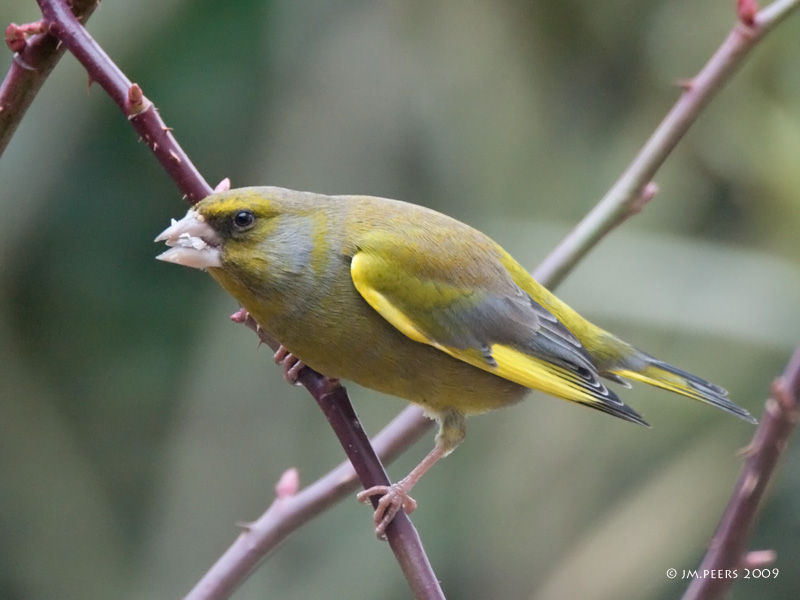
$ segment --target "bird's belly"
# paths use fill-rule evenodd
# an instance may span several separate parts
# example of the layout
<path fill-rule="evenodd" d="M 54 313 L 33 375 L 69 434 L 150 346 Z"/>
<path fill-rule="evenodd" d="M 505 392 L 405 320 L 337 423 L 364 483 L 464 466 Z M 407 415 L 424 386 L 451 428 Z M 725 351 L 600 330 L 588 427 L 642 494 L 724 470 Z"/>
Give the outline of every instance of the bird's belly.
<path fill-rule="evenodd" d="M 421 405 L 429 412 L 436 413 L 451 409 L 467 414 L 481 413 L 518 402 L 529 390 L 525 387 L 472 366 L 426 344 L 413 341 L 397 330 L 367 306 L 368 310 L 340 320 L 327 320 L 322 327 L 319 319 L 263 322 L 256 318 L 279 342 L 313 369 L 325 375 L 355 382 L 361 386 L 409 400 Z M 313 321 L 317 326 L 303 325 Z"/>
<path fill-rule="evenodd" d="M 296 356 L 321 374 L 354 382 L 365 387 L 417 403 L 433 414 L 456 410 L 464 414 L 482 413 L 520 401 L 529 389 L 525 387 L 482 370 L 423 343 L 413 341 L 395 328 L 364 301 L 349 281 L 349 273 L 336 273 L 326 282 L 307 281 L 302 287 L 304 294 L 294 294 L 292 305 L 274 289 L 258 289 L 223 271 L 213 270 L 212 274 L 227 291 L 233 295 L 267 332 Z"/>

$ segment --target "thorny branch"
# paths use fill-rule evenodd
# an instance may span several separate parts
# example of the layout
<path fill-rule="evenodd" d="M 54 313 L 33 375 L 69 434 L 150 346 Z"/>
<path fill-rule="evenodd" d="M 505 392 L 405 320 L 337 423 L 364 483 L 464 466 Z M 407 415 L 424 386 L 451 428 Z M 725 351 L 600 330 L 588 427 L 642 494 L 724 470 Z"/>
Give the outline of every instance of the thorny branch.
<path fill-rule="evenodd" d="M 5 149 L 23 115 L 66 48 L 84 64 L 92 80 L 98 82 L 121 109 L 190 202 L 196 202 L 211 191 L 139 88 L 124 75 L 81 26 L 96 7 L 96 0 L 71 0 L 72 12 L 64 0 L 38 0 L 44 16 L 42 23 L 7 28 L 7 41 L 16 58 L 0 88 L 0 154 Z M 651 178 L 703 109 L 736 71 L 752 48 L 797 6 L 799 0 L 778 0 L 758 12 L 754 0 L 738 0 L 740 22 L 700 73 L 686 85 L 682 96 L 623 175 L 600 202 L 534 273 L 541 283 L 552 288 L 612 229 L 640 210 L 657 193 Z M 800 353 L 798 349 L 782 378 L 776 381 L 761 424 L 750 447 L 740 479 L 701 569 L 735 567 L 751 555 L 743 556 L 747 535 L 762 494 L 796 422 L 800 372 Z M 272 507 L 260 519 L 246 527 L 241 537 L 190 594 L 191 598 L 226 598 L 244 579 L 257 563 L 292 531 L 356 488 L 351 465 L 345 463 L 317 482 L 299 491 L 291 486 L 282 489 Z M 403 412 L 373 443 L 388 460 L 418 439 L 430 425 L 414 407 Z M 355 419 L 343 388 L 332 387 L 326 379 L 307 369 L 302 378 L 332 421 Z M 718 597 L 723 591 L 712 579 L 692 582 L 683 600 Z M 388 481 L 377 459 L 354 457 L 361 470 L 370 473 L 364 487 Z M 366 440 L 359 426 L 342 428 L 342 435 L 361 444 Z M 418 598 L 442 597 L 437 583 L 434 590 L 414 589 Z M 415 570 L 426 566 L 411 564 L 411 587 L 425 579 Z M 414 558 L 426 560 L 420 546 L 411 551 Z M 218 576 L 223 586 L 205 586 Z M 393 538 L 395 527 L 386 531 Z"/>

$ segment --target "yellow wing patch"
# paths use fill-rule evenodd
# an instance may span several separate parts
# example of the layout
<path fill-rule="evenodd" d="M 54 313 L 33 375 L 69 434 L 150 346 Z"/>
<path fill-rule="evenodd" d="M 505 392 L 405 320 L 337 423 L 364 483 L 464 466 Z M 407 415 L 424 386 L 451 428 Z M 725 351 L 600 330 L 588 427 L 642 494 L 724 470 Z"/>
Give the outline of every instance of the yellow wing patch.
<path fill-rule="evenodd" d="M 449 347 L 440 343 L 426 335 L 412 317 L 405 313 L 385 295 L 374 288 L 373 279 L 380 264 L 375 264 L 379 259 L 366 253 L 357 253 L 351 261 L 351 275 L 355 288 L 368 304 L 399 331 L 414 341 L 427 344 L 485 371 L 527 387 L 561 398 L 587 404 L 602 404 L 607 398 L 603 392 L 590 386 L 574 372 L 554 364 L 535 358 L 508 346 L 496 344 L 491 347 L 491 354 L 497 364 L 490 364 L 482 352 L 476 348 L 461 349 Z"/>
<path fill-rule="evenodd" d="M 415 325 L 411 319 L 371 285 L 369 279 L 370 268 L 369 264 L 370 260 L 369 256 L 359 252 L 353 258 L 351 264 L 351 276 L 356 289 L 369 305 L 406 336 L 415 341 L 430 344 L 431 342 Z"/>
<path fill-rule="evenodd" d="M 651 369 L 645 368 L 642 372 L 638 372 L 627 370 L 614 370 L 614 373 L 625 378 L 646 383 L 697 400 L 708 402 L 709 398 L 691 387 L 684 378 L 660 369 Z"/>
<path fill-rule="evenodd" d="M 431 344 L 456 358 L 484 370 L 529 388 L 560 398 L 587 404 L 602 403 L 606 398 L 596 389 L 592 388 L 576 374 L 559 366 L 528 355 L 508 346 L 496 344 L 491 347 L 491 353 L 497 364 L 493 366 L 488 363 L 482 353 L 475 349 L 464 350 L 445 347 L 438 344 Z"/>

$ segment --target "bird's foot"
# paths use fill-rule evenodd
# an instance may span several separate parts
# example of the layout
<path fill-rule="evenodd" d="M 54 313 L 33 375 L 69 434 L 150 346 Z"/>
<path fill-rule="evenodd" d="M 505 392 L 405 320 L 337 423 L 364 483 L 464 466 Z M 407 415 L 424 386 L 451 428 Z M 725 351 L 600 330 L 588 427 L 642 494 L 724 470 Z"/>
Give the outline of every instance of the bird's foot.
<path fill-rule="evenodd" d="M 297 386 L 299 373 L 307 365 L 281 345 L 275 353 L 274 358 L 275 362 L 282 367 L 284 379 L 289 383 Z"/>
<path fill-rule="evenodd" d="M 417 508 L 417 503 L 409 494 L 408 490 L 402 481 L 388 486 L 382 485 L 374 486 L 359 493 L 356 498 L 363 503 L 369 502 L 372 496 L 381 496 L 379 500 L 373 516 L 374 522 L 376 526 L 375 531 L 377 537 L 382 540 L 386 539 L 385 531 L 396 515 L 401 507 L 407 515 Z"/>

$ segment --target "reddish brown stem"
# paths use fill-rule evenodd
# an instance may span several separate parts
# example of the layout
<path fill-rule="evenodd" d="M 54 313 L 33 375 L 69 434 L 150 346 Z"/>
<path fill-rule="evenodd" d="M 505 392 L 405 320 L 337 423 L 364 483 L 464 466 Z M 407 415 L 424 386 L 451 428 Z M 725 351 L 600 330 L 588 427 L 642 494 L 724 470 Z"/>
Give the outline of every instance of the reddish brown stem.
<path fill-rule="evenodd" d="M 143 94 L 138 85 L 131 83 L 87 32 L 70 11 L 64 0 L 38 0 L 46 27 L 85 67 L 92 81 L 96 81 L 117 104 L 188 200 L 195 203 L 213 191 L 177 143 L 151 103 Z M 298 378 L 317 401 L 335 432 L 365 488 L 389 483 L 389 479 L 360 424 L 344 388 L 306 367 Z M 387 538 L 416 598 L 425 599 L 443 598 L 443 594 L 414 527 L 406 516 L 402 515 L 387 532 Z M 276 350 L 275 341 L 261 338 Z"/>
<path fill-rule="evenodd" d="M 698 570 L 699 575 L 689 586 L 682 600 L 704 600 L 720 598 L 733 582 L 733 578 L 702 577 L 703 572 L 723 572 L 739 568 L 746 561 L 745 550 L 748 537 L 767 486 L 797 422 L 800 405 L 800 347 L 798 347 L 788 364 L 782 376 L 773 383 L 760 424 L 752 441 L 746 451 L 747 458 L 708 551 Z"/>
<path fill-rule="evenodd" d="M 307 388 L 322 410 L 343 447 L 358 477 L 366 488 L 376 485 L 392 485 L 359 420 L 343 386 L 324 377 L 306 366 L 298 375 L 298 381 Z M 421 544 L 418 533 L 407 515 L 401 510 L 386 529 L 386 537 L 416 599 L 433 599 L 444 598 L 441 588 Z M 258 325 L 254 319 L 242 310 L 230 317 L 235 321 L 242 323 L 257 333 L 261 342 L 276 350 L 278 345 Z M 377 507 L 380 498 L 372 497 L 373 509 Z M 367 485 L 366 481 L 375 481 L 374 485 Z M 205 596 L 192 596 L 199 599 Z"/>
<path fill-rule="evenodd" d="M 736 535 L 743 539 L 750 527 L 745 519 L 751 519 L 755 512 L 755 504 L 762 494 L 767 477 L 774 469 L 775 462 L 791 429 L 787 424 L 786 414 L 796 415 L 797 375 L 792 379 L 785 374 L 780 389 L 792 391 L 795 409 L 786 412 L 788 394 L 779 392 L 773 400 L 781 408 L 773 415 L 775 407 L 769 406 L 753 445 L 754 449 L 746 465 L 737 492 L 731 502 L 733 506 L 741 490 L 752 490 L 747 496 L 748 503 L 738 510 L 739 517 L 723 518 L 707 560 L 712 556 L 741 558 L 743 545 L 734 553 Z M 63 46 L 59 47 L 54 36 L 48 33 L 29 37 L 0 89 L 0 153 L 10 137 L 17 123 L 47 75 L 63 52 Z M 82 29 L 79 24 L 76 34 L 72 23 L 67 27 L 69 11 L 64 2 L 39 0 L 44 12 L 46 6 L 51 8 L 48 24 L 72 43 L 71 50 L 75 52 L 85 46 L 84 59 L 96 58 L 86 66 L 93 80 L 101 81 L 97 74 L 106 69 L 116 69 L 108 58 L 87 36 L 92 45 L 86 45 L 86 39 L 79 35 Z M 109 93 L 128 116 L 134 115 L 135 125 L 151 135 L 150 144 L 157 143 L 156 137 L 167 130 L 160 120 L 143 120 L 142 115 L 155 115 L 155 110 L 145 108 L 142 113 L 137 112 L 147 104 L 142 93 L 118 72 L 122 79 L 118 81 L 111 78 L 109 82 L 116 94 Z M 753 18 L 751 23 L 763 34 L 787 14 L 795 3 L 790 0 L 779 0 Z M 208 187 L 196 171 L 187 171 L 185 180 L 175 179 L 190 199 L 195 200 L 208 192 Z M 95 0 L 72 0 L 73 11 L 87 16 L 95 6 Z M 577 254 L 563 261 L 563 265 L 550 280 L 551 284 L 577 261 L 581 255 Z M 191 165 L 187 158 L 182 159 L 182 152 L 171 153 L 162 148 L 161 155 L 177 164 Z M 755 461 L 757 478 L 744 478 L 751 461 Z M 694 582 L 687 592 L 687 598 L 705 598 L 709 592 L 693 595 Z M 743 53 L 731 53 L 729 59 L 735 63 L 741 63 Z M 596 236 L 588 235 L 587 247 L 592 246 L 606 231 Z M 753 31 L 746 29 L 737 33 L 754 41 Z M 340 411 L 331 411 L 330 418 L 348 418 Z M 168 160 L 164 166 L 175 177 L 180 170 L 171 169 Z M 697 92 L 696 81 L 687 86 L 687 92 Z M 748 16 L 740 13 L 740 17 L 745 24 L 750 25 Z M 194 185 L 194 191 L 189 190 L 189 183 Z M 307 513 L 299 519 L 311 517 Z M 785 383 L 794 380 L 794 385 Z M 779 445 L 775 440 L 784 440 Z M 334 390 L 328 389 L 328 396 Z"/>
<path fill-rule="evenodd" d="M 752 26 L 737 23 L 721 46 L 693 79 L 679 82 L 684 92 L 629 166 L 602 199 L 547 257 L 537 269 L 535 275 L 537 279 L 546 278 L 556 285 L 564 278 L 571 267 L 578 261 L 606 235 L 635 212 L 635 205 L 651 193 L 644 189 L 653 179 L 658 170 L 707 105 L 742 65 L 746 56 L 778 21 L 795 8 L 787 1 L 779 1 L 770 5 L 769 9 L 752 17 Z"/>
<path fill-rule="evenodd" d="M 346 495 L 352 494 L 357 488 L 358 481 L 351 463 L 345 462 L 321 478 L 288 497 L 277 497 L 268 510 L 255 521 L 242 528 L 241 534 L 218 560 L 204 575 L 184 600 L 209 600 L 229 597 L 266 555 L 296 530 Z M 430 429 L 432 421 L 424 417 L 418 407 L 410 406 L 372 440 L 372 444 L 383 460 L 389 462 Z"/>
<path fill-rule="evenodd" d="M 45 26 L 83 65 L 92 81 L 98 83 L 129 119 L 131 124 L 181 190 L 190 203 L 195 203 L 213 191 L 181 148 L 153 105 L 142 95 L 141 89 L 130 81 L 105 53 L 71 12 L 65 2 L 57 0 L 38 0 L 44 19 Z M 130 97 L 139 97 L 137 105 L 131 102 Z"/>
<path fill-rule="evenodd" d="M 56 37 L 47 33 L 41 33 L 25 39 L 25 35 L 35 30 L 30 26 L 9 26 L 14 41 L 12 49 L 15 53 L 14 60 L 5 78 L 0 86 L 0 155 L 1 157 L 21 121 L 44 82 L 64 53 L 65 48 L 59 45 Z M 97 5 L 97 0 L 72 0 L 72 10 L 77 17 L 85 23 Z"/>

